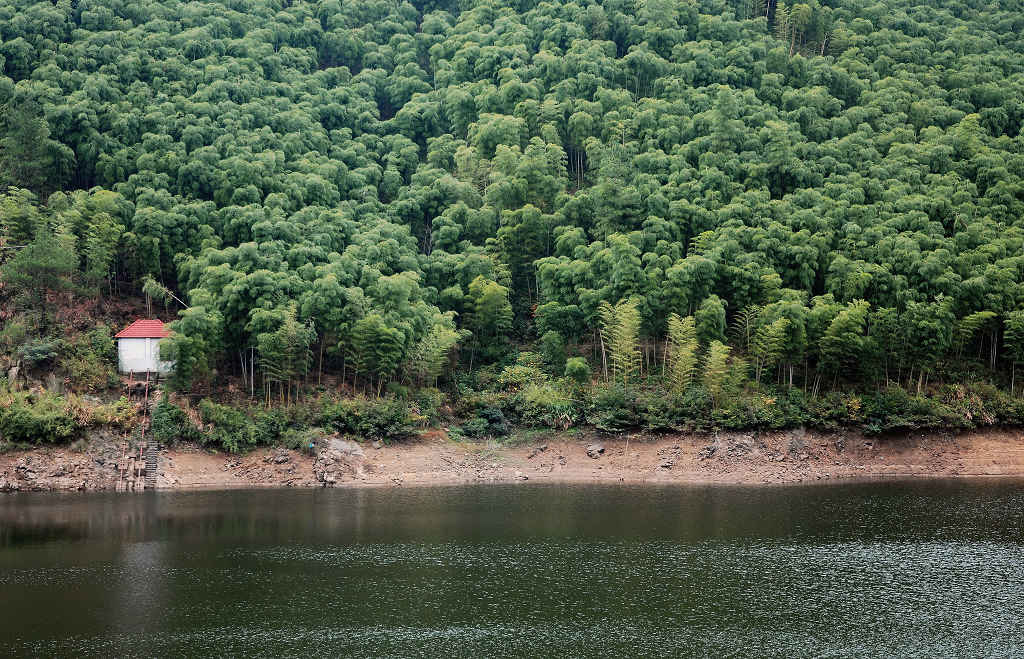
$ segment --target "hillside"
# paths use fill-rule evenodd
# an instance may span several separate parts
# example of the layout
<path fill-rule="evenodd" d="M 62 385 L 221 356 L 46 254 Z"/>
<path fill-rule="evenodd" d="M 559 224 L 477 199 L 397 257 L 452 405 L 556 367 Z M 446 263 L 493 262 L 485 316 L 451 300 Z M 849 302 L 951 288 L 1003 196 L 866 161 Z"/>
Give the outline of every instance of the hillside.
<path fill-rule="evenodd" d="M 175 319 L 162 351 L 177 364 L 160 417 L 164 439 L 197 438 L 230 449 L 289 440 L 311 426 L 362 435 L 393 436 L 445 421 L 468 437 L 502 435 L 512 426 L 678 429 L 860 426 L 869 432 L 1016 424 L 1024 421 L 1015 372 L 1024 354 L 1024 14 L 1019 0 L 960 2 L 713 0 L 324 2 L 244 0 L 165 2 L 0 0 L 0 316 L 0 347 L 9 380 L 0 390 L 0 437 L 13 442 L 73 439 L 83 427 L 116 419 L 134 428 L 119 402 L 110 336 L 135 316 Z M 88 393 L 108 402 L 101 415 L 88 404 L 74 397 Z"/>

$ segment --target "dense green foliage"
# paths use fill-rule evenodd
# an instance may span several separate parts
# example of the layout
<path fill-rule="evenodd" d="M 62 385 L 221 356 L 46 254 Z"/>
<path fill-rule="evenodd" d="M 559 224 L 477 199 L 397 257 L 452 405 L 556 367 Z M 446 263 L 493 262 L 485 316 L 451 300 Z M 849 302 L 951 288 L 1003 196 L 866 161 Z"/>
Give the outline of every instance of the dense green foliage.
<path fill-rule="evenodd" d="M 152 432 L 159 441 L 170 444 L 180 441 L 192 441 L 230 452 L 237 452 L 254 447 L 281 444 L 299 449 L 308 448 L 308 442 L 331 432 L 381 439 L 400 439 L 409 435 L 418 419 L 406 402 L 391 398 L 372 399 L 356 397 L 336 400 L 310 401 L 293 406 L 270 409 L 231 406 L 204 399 L 192 416 L 165 396 L 158 404 L 152 415 Z"/>
<path fill-rule="evenodd" d="M 610 429 L 646 424 L 635 406 L 649 398 L 668 428 L 713 413 L 722 425 L 762 425 L 758 411 L 739 413 L 729 400 L 823 400 L 830 391 L 905 408 L 890 392 L 986 381 L 1011 389 L 1024 349 L 1024 12 L 1016 0 L 901 2 L 891 0 L 814 0 L 792 4 L 746 0 L 449 0 L 122 2 L 0 0 L 0 254 L 5 320 L 32 328 L 23 337 L 0 335 L 12 363 L 46 359 L 53 310 L 79 299 L 143 290 L 178 315 L 164 353 L 176 361 L 175 386 L 209 391 L 235 375 L 255 400 L 289 402 L 325 378 L 371 397 L 410 386 L 442 386 L 459 398 L 468 394 L 464 373 L 513 363 L 518 348 L 531 345 L 541 356 L 517 396 L 516 414 L 481 402 L 477 433 L 502 429 L 506 416 L 562 427 L 585 420 Z M 208 404 L 202 411 L 230 449 L 262 441 L 238 413 Z M 364 430 L 339 409 L 334 425 L 348 433 Z M 404 428 L 406 421 L 383 412 L 374 426 Z M 603 383 L 590 392 L 590 369 Z"/>
<path fill-rule="evenodd" d="M 25 444 L 58 443 L 73 439 L 90 427 L 104 427 L 125 430 L 133 428 L 137 421 L 136 409 L 125 397 L 104 405 L 91 404 L 74 395 L 63 396 L 45 392 L 11 392 L 4 381 L 0 381 L 0 448 L 6 443 Z"/>

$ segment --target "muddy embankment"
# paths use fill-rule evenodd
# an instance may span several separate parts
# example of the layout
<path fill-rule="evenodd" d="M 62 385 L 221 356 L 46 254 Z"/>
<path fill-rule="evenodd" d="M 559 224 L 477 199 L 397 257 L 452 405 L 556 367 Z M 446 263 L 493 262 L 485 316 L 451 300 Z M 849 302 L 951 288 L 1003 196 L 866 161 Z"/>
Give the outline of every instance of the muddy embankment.
<path fill-rule="evenodd" d="M 403 443 L 382 445 L 325 437 L 312 455 L 279 448 L 261 449 L 242 455 L 214 453 L 186 446 L 160 452 L 157 489 L 421 485 L 490 482 L 589 482 L 771 484 L 899 477 L 1024 476 L 1024 433 L 1006 430 L 953 434 L 924 433 L 894 438 L 867 437 L 854 433 L 781 432 L 659 435 L 575 436 L 553 433 L 513 447 L 490 442 L 453 442 L 440 430 Z M 78 449 L 50 447 L 0 454 L 0 491 L 77 490 L 111 490 L 117 486 L 117 463 L 123 447 L 113 438 L 99 436 Z"/>

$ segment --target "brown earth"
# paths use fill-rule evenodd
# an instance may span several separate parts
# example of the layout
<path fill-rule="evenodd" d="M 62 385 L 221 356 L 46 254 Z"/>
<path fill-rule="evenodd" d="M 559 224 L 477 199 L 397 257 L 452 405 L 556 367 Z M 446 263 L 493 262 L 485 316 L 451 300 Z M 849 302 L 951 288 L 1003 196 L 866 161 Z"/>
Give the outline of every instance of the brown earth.
<path fill-rule="evenodd" d="M 755 484 L 904 477 L 1024 476 L 1024 434 L 1018 431 L 989 431 L 958 434 L 914 434 L 897 438 L 868 438 L 855 433 L 825 434 L 799 431 L 785 432 L 615 436 L 552 434 L 535 436 L 532 441 L 511 446 L 490 442 L 454 442 L 441 431 L 432 431 L 413 441 L 383 446 L 325 437 L 319 444 L 316 457 L 283 448 L 260 449 L 240 456 L 185 447 L 160 452 L 159 489 L 420 485 L 510 481 Z M 111 438 L 92 439 L 84 449 L 46 448 L 0 454 L 0 490 L 90 490 L 115 489 L 120 446 Z"/>

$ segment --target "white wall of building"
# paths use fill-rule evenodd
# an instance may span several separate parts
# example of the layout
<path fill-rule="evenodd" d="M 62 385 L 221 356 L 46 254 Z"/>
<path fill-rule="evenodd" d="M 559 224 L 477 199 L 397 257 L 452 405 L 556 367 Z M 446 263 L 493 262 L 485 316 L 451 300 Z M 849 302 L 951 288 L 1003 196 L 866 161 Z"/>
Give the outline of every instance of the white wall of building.
<path fill-rule="evenodd" d="M 159 361 L 159 345 L 160 339 L 152 338 L 122 338 L 117 340 L 118 344 L 118 359 L 120 372 L 125 373 L 133 372 L 137 373 L 152 372 L 168 373 L 173 368 L 173 362 Z"/>

